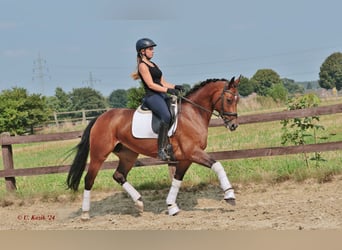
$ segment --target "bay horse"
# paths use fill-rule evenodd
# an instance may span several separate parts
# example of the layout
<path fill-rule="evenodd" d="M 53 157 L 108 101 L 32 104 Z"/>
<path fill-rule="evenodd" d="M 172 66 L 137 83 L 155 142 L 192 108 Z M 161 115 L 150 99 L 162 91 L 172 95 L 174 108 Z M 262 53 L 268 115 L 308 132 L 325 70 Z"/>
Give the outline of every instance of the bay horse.
<path fill-rule="evenodd" d="M 182 99 L 179 112 L 177 129 L 170 139 L 176 161 L 172 163 L 175 167 L 175 171 L 166 201 L 169 215 L 176 215 L 180 210 L 176 203 L 176 199 L 184 176 L 191 164 L 196 163 L 214 171 L 218 177 L 221 187 L 224 193 L 224 198 L 230 205 L 235 205 L 235 199 L 234 190 L 221 163 L 212 158 L 204 151 L 207 145 L 208 129 L 210 120 L 213 115 L 221 117 L 226 127 L 233 131 L 238 127 L 237 114 L 237 105 L 239 100 L 238 87 L 240 80 L 233 77 L 230 81 L 223 79 L 209 79 L 193 87 Z M 88 154 L 91 156 L 87 172 L 84 179 L 84 187 L 81 220 L 90 220 L 89 212 L 90 208 L 90 193 L 96 177 L 102 165 L 110 153 L 114 153 L 119 159 L 118 165 L 113 175 L 113 179 L 122 186 L 132 199 L 139 210 L 143 211 L 143 202 L 140 194 L 127 180 L 127 176 L 134 165 L 139 154 L 157 158 L 157 139 L 139 139 L 132 136 L 132 120 L 134 109 L 121 108 L 109 110 L 92 120 L 85 129 L 79 143 L 75 148 L 77 151 L 67 177 L 67 188 L 77 191 L 87 162 Z"/>

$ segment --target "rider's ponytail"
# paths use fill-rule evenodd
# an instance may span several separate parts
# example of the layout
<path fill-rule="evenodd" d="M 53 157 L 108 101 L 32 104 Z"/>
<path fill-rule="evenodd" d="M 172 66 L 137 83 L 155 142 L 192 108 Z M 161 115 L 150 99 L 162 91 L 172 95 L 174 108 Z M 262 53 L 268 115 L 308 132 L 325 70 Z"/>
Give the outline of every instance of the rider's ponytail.
<path fill-rule="evenodd" d="M 134 80 L 138 80 L 141 79 L 139 74 L 138 71 L 138 67 L 141 62 L 142 62 L 142 58 L 140 53 L 138 53 L 137 56 L 137 67 L 136 71 L 134 71 L 131 75 L 131 76 Z"/>

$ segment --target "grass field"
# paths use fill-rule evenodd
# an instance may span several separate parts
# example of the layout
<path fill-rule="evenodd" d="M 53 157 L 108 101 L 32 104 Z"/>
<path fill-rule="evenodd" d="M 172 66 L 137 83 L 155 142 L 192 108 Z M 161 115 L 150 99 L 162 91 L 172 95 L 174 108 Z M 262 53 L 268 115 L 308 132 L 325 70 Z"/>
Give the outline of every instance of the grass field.
<path fill-rule="evenodd" d="M 317 166 L 312 160 L 307 168 L 302 154 L 292 155 L 222 161 L 232 183 L 264 182 L 271 183 L 279 182 L 291 179 L 299 182 L 309 178 L 315 179 L 319 182 L 329 181 L 331 176 L 342 173 L 342 151 L 322 152 L 323 161 Z M 277 122 L 272 122 L 242 125 L 234 132 L 230 132 L 224 127 L 209 128 L 208 146 L 207 151 L 215 151 L 247 149 L 277 146 L 281 146 L 281 123 Z M 64 159 L 68 152 L 77 144 L 79 140 L 71 140 L 60 142 L 53 142 L 13 145 L 14 165 L 16 169 L 21 168 L 70 164 L 73 158 Z M 66 174 L 52 174 L 39 176 L 16 177 L 18 189 L 16 195 L 23 197 L 39 196 L 48 199 L 55 197 L 61 194 L 70 194 L 65 185 Z M 170 179 L 167 165 L 147 167 L 136 168 L 131 171 L 128 178 L 131 183 L 139 189 L 161 189 L 170 187 Z M 319 132 L 319 136 L 328 138 L 319 142 L 342 141 L 342 114 L 321 116 L 319 124 L 324 126 L 325 130 Z M 205 185 L 209 183 L 217 183 L 217 176 L 209 169 L 193 164 L 185 176 L 183 186 Z M 93 190 L 121 190 L 121 187 L 112 180 L 113 170 L 101 170 L 95 182 Z M 254 111 L 249 105 L 244 105 L 239 114 L 243 114 L 266 111 L 256 106 Z M 0 197 L 6 197 L 5 181 L 0 179 Z M 275 106 L 273 110 L 284 110 L 285 107 Z M 0 169 L 3 169 L 2 156 L 0 156 Z M 107 160 L 114 160 L 116 156 L 112 156 Z M 81 181 L 81 191 L 83 185 L 83 181 Z"/>

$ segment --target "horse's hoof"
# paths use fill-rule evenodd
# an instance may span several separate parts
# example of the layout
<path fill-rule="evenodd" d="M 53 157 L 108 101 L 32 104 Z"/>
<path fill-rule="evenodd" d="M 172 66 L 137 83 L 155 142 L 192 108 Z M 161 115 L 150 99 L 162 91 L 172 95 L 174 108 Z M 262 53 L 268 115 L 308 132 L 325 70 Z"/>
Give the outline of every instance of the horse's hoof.
<path fill-rule="evenodd" d="M 135 207 L 136 209 L 139 213 L 143 213 L 144 209 L 144 205 L 142 201 L 141 200 L 137 200 L 135 203 Z"/>
<path fill-rule="evenodd" d="M 90 216 L 88 211 L 84 211 L 83 213 L 82 211 L 81 218 L 82 221 L 86 221 L 90 220 Z"/>
<path fill-rule="evenodd" d="M 230 188 L 224 192 L 224 199 L 227 200 L 231 199 L 235 199 L 235 197 L 234 190 L 231 188 Z"/>
<path fill-rule="evenodd" d="M 168 213 L 170 216 L 174 216 L 178 214 L 180 211 L 179 206 L 178 208 L 177 204 L 171 204 L 173 205 L 169 205 L 168 208 Z"/>
<path fill-rule="evenodd" d="M 228 198 L 230 199 L 225 199 L 226 202 L 231 205 L 234 206 L 236 205 L 236 202 L 234 198 Z"/>

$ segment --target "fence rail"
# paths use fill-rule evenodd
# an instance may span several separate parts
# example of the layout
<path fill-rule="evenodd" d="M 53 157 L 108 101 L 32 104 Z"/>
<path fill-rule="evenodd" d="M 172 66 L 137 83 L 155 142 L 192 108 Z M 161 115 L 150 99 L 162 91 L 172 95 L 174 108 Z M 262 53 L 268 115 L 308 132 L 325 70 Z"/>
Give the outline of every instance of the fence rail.
<path fill-rule="evenodd" d="M 81 137 L 82 131 L 58 133 L 44 135 L 14 136 L 4 136 L 0 137 L 0 142 L 2 149 L 2 155 L 4 166 L 4 170 L 0 170 L 0 177 L 5 178 L 7 190 L 16 190 L 16 185 L 15 176 L 28 176 L 69 172 L 70 165 L 38 167 L 34 167 L 22 169 L 15 169 L 13 162 L 13 154 L 12 145 L 16 144 L 65 140 L 77 139 Z M 327 151 L 342 150 L 342 141 L 334 142 L 295 146 L 273 147 L 250 149 L 214 152 L 208 153 L 213 157 L 218 160 L 246 158 L 260 157 L 293 154 L 308 152 L 320 152 Z M 259 114 L 247 115 L 239 117 L 239 123 L 242 124 L 265 122 L 311 116 L 320 115 L 324 115 L 342 113 L 342 104 L 325 106 L 307 109 L 288 111 L 275 112 L 264 114 Z M 135 164 L 136 167 L 143 166 L 163 165 L 166 162 L 151 158 L 139 158 Z M 108 161 L 103 164 L 102 169 L 113 169 L 117 167 L 119 161 Z M 210 127 L 214 127 L 223 125 L 222 119 L 213 119 L 210 123 Z"/>
<path fill-rule="evenodd" d="M 53 113 L 54 121 L 53 121 L 57 127 L 58 126 L 62 123 L 67 122 L 74 122 L 81 121 L 82 124 L 85 124 L 87 119 L 91 119 L 95 117 L 90 117 L 85 114 L 90 113 L 94 113 L 94 112 L 98 115 L 108 110 L 109 108 L 104 109 L 100 108 L 102 109 L 95 109 L 87 110 L 73 111 L 59 112 L 55 112 Z M 62 116 L 65 115 L 71 115 L 71 116 L 63 118 L 58 118 L 58 116 Z M 80 117 L 73 117 L 73 115 L 78 115 L 76 114 L 80 114 Z M 51 121 L 47 122 L 50 123 L 51 123 Z"/>

